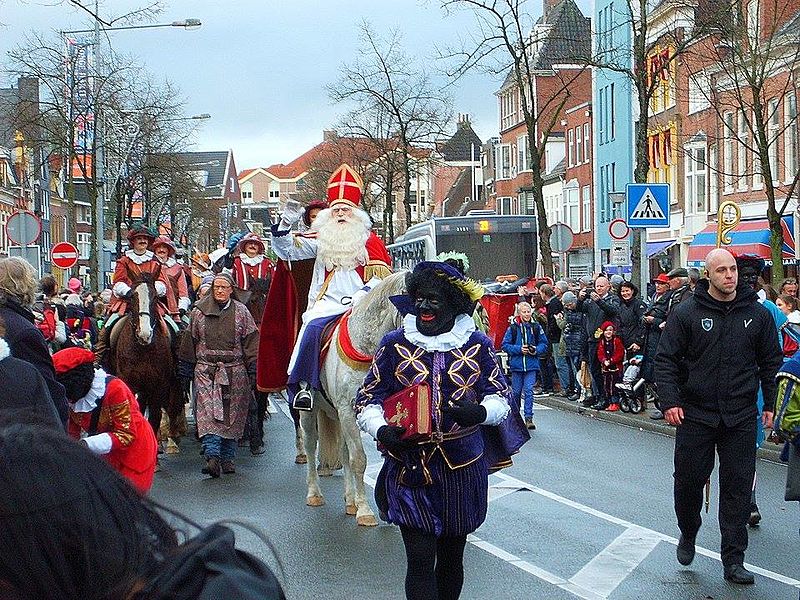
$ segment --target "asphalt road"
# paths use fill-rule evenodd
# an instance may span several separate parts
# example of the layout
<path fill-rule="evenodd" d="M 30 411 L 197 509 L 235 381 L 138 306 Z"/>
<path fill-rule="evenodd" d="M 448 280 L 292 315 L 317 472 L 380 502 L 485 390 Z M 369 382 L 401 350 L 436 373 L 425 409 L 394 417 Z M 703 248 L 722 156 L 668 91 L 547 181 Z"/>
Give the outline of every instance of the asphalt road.
<path fill-rule="evenodd" d="M 786 467 L 759 459 L 759 503 L 764 519 L 760 527 L 752 530 L 746 561 L 756 572 L 756 586 L 736 586 L 723 581 L 720 561 L 716 495 L 719 486 L 713 485 L 711 506 L 698 537 L 698 554 L 691 567 L 681 567 L 674 559 L 678 533 L 672 508 L 672 438 L 573 413 L 537 407 L 537 430 L 510 468 L 491 476 L 489 515 L 483 526 L 471 537 L 465 555 L 466 578 L 462 598 L 623 599 L 797 599 L 800 576 L 797 504 L 782 501 Z M 245 448 L 237 463 L 238 472 L 214 481 L 200 474 L 199 445 L 192 440 L 182 443 L 182 454 L 164 456 L 151 495 L 158 501 L 202 523 L 232 518 L 253 524 L 272 541 L 283 564 L 289 600 L 326 598 L 336 600 L 403 598 L 404 553 L 398 528 L 382 523 L 376 528 L 356 527 L 353 517 L 345 516 L 341 476 L 321 479 L 328 504 L 319 508 L 305 507 L 305 466 L 294 465 L 293 427 L 282 411 L 266 423 L 268 454 L 253 458 Z M 276 565 L 264 543 L 242 528 L 236 532 L 239 545 Z M 372 484 L 381 462 L 372 442 L 365 441 L 368 454 L 367 484 Z"/>

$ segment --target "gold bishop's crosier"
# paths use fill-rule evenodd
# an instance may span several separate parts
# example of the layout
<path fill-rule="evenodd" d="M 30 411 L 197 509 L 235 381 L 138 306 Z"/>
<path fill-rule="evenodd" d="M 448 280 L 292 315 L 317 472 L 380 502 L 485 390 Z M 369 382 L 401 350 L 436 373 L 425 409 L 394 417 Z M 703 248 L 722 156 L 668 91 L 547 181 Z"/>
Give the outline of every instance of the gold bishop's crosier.
<path fill-rule="evenodd" d="M 729 245 L 732 241 L 730 234 L 738 225 L 741 219 L 741 209 L 734 201 L 725 201 L 719 206 L 718 215 L 717 235 L 716 240 L 716 247 L 719 248 L 724 245 Z"/>

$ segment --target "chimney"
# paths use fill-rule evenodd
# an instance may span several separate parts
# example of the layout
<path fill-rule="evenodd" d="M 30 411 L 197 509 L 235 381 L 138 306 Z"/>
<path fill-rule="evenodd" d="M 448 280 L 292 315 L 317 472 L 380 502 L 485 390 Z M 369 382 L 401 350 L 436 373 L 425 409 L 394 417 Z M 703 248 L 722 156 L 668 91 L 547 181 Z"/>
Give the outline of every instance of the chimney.
<path fill-rule="evenodd" d="M 323 130 L 323 141 L 326 142 L 334 141 L 338 139 L 338 135 L 335 130 Z"/>
<path fill-rule="evenodd" d="M 543 0 L 543 20 L 545 23 L 550 22 L 548 18 L 553 8 L 554 8 L 563 0 Z"/>

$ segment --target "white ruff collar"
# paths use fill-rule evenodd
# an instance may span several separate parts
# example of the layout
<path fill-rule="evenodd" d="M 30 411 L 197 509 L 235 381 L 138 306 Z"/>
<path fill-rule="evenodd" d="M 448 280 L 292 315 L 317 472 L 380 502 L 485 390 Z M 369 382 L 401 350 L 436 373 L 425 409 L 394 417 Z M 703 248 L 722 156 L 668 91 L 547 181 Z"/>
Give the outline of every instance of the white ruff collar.
<path fill-rule="evenodd" d="M 125 252 L 125 256 L 138 265 L 145 263 L 153 259 L 154 255 L 152 251 L 147 250 L 144 254 L 138 255 L 134 250 L 129 250 Z"/>
<path fill-rule="evenodd" d="M 260 264 L 264 259 L 264 255 L 260 254 L 253 257 L 250 257 L 245 254 L 241 254 L 239 258 L 243 264 L 250 266 L 256 266 Z"/>
<path fill-rule="evenodd" d="M 107 374 L 103 369 L 99 368 L 95 370 L 90 390 L 85 396 L 73 404 L 72 408 L 74 412 L 83 413 L 91 412 L 97 406 L 97 400 L 105 395 Z"/>
<path fill-rule="evenodd" d="M 404 337 L 409 341 L 429 352 L 436 351 L 444 352 L 459 348 L 465 344 L 476 329 L 475 322 L 471 316 L 464 314 L 457 315 L 453 328 L 449 331 L 435 336 L 427 336 L 419 332 L 416 326 L 416 316 L 408 313 L 403 320 Z"/>
<path fill-rule="evenodd" d="M 162 261 L 158 258 L 159 263 L 166 267 L 170 268 L 176 265 L 177 263 L 176 259 L 173 257 L 168 257 L 167 261 Z"/>
<path fill-rule="evenodd" d="M 10 348 L 7 342 L 2 338 L 0 338 L 0 361 L 10 356 Z"/>

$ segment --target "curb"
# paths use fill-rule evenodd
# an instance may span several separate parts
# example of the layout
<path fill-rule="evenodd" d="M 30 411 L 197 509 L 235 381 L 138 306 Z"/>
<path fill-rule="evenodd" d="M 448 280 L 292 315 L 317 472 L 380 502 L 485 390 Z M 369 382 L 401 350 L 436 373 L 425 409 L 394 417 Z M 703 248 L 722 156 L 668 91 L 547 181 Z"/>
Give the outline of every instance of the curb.
<path fill-rule="evenodd" d="M 575 402 L 556 396 L 534 396 L 534 402 L 550 408 L 578 414 L 588 418 L 593 418 L 659 434 L 668 436 L 675 437 L 675 428 L 663 422 L 650 419 L 646 410 L 636 415 L 630 413 L 598 411 L 583 406 L 580 401 Z M 758 449 L 757 456 L 763 459 L 783 464 L 780 459 L 781 446 L 765 441 L 762 447 Z"/>

